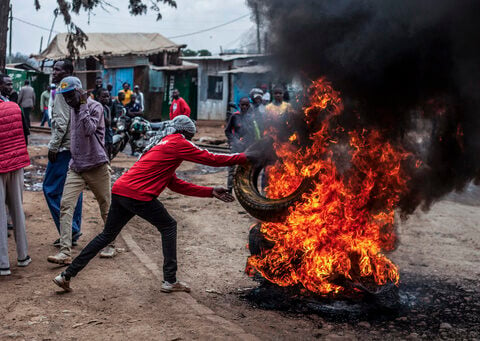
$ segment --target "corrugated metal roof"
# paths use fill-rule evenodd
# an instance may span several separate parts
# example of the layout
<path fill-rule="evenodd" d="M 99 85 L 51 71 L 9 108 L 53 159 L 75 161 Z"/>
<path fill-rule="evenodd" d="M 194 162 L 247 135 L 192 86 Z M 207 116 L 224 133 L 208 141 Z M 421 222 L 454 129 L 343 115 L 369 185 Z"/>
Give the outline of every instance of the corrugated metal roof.
<path fill-rule="evenodd" d="M 84 58 L 92 56 L 108 55 L 113 56 L 121 56 L 130 54 L 137 55 L 149 55 L 161 52 L 174 52 L 185 45 L 178 45 L 160 34 L 156 33 L 87 33 L 89 40 L 85 42 L 86 48 L 79 48 L 79 54 L 80 58 Z M 40 55 L 33 55 L 34 58 L 41 59 L 50 59 L 55 60 L 68 57 L 68 52 L 66 38 L 68 33 L 61 33 L 56 35 L 47 48 Z"/>
<path fill-rule="evenodd" d="M 181 59 L 189 61 L 198 61 L 215 60 L 230 61 L 240 59 L 256 58 L 261 57 L 265 57 L 268 55 L 262 54 L 233 54 L 232 55 L 228 55 L 206 56 L 199 56 L 185 57 L 181 57 Z"/>
<path fill-rule="evenodd" d="M 190 70 L 197 69 L 199 65 L 185 61 L 184 61 L 182 65 L 157 66 L 151 65 L 150 64 L 150 69 L 157 71 L 166 71 L 185 70 Z"/>
<path fill-rule="evenodd" d="M 225 71 L 221 71 L 218 73 L 223 74 L 238 74 L 242 73 L 251 74 L 262 74 L 266 73 L 271 72 L 271 67 L 266 65 L 255 65 L 253 66 L 249 66 L 241 67 Z"/>

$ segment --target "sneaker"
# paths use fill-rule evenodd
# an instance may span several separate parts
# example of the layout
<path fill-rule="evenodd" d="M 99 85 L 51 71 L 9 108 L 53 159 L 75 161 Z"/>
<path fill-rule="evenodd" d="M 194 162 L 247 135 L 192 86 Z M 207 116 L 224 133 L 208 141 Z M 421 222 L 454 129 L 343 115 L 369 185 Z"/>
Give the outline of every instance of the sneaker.
<path fill-rule="evenodd" d="M 53 242 L 53 245 L 56 247 L 60 247 L 60 238 L 59 238 L 57 239 Z"/>
<path fill-rule="evenodd" d="M 102 250 L 100 254 L 100 258 L 111 258 L 115 257 L 116 253 L 116 251 L 114 247 L 112 246 L 107 246 Z"/>
<path fill-rule="evenodd" d="M 53 282 L 58 286 L 68 292 L 72 291 L 72 289 L 70 287 L 70 280 L 67 280 L 63 274 L 64 273 L 61 273 L 53 279 Z"/>
<path fill-rule="evenodd" d="M 31 256 L 27 256 L 24 260 L 18 260 L 17 266 L 20 267 L 25 267 L 29 265 L 32 261 L 33 260 L 29 257 Z"/>
<path fill-rule="evenodd" d="M 0 269 L 0 276 L 4 276 L 11 275 L 11 273 L 10 269 Z"/>
<path fill-rule="evenodd" d="M 171 283 L 167 281 L 163 281 L 161 288 L 161 292 L 169 293 L 174 292 L 184 291 L 185 292 L 190 292 L 191 290 L 189 286 L 186 283 L 177 281 L 175 283 Z"/>
<path fill-rule="evenodd" d="M 72 260 L 72 258 L 64 253 L 62 252 L 60 252 L 53 256 L 49 256 L 47 259 L 48 262 L 65 265 L 71 264 Z"/>

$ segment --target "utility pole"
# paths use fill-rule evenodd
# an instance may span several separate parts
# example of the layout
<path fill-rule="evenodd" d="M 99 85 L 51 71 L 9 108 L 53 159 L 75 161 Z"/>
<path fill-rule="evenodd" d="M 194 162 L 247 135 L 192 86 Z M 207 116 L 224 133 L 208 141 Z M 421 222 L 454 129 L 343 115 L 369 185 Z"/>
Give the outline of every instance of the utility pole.
<path fill-rule="evenodd" d="M 49 34 L 47 44 L 47 48 L 50 42 L 52 33 L 55 23 L 56 19 L 58 15 L 58 11 L 59 11 L 57 7 L 54 11 L 54 17 L 51 28 Z"/>
<path fill-rule="evenodd" d="M 13 24 L 12 26 L 13 18 L 13 13 L 12 6 L 11 3 L 9 9 L 10 14 L 9 21 L 9 61 L 11 64 L 12 60 L 12 30 Z"/>
<path fill-rule="evenodd" d="M 8 30 L 8 17 L 10 5 L 10 0 L 1 0 L 0 3 L 0 72 L 4 72 L 6 63 L 7 34 Z"/>
<path fill-rule="evenodd" d="M 39 53 L 40 55 L 42 51 L 43 40 L 43 36 L 41 36 L 40 44 Z"/>
<path fill-rule="evenodd" d="M 255 3 L 254 7 L 255 17 L 257 29 L 257 53 L 260 54 L 261 54 L 261 49 L 260 30 L 260 16 L 257 3 Z"/>
<path fill-rule="evenodd" d="M 266 32 L 264 35 L 264 52 L 265 54 L 268 53 L 268 47 L 269 49 L 268 42 L 268 37 Z"/>

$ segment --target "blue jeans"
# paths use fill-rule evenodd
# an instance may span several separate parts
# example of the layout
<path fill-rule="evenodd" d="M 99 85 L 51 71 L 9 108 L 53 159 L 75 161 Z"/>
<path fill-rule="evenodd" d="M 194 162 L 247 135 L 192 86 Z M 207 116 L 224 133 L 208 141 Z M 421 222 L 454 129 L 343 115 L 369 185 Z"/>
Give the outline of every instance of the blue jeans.
<path fill-rule="evenodd" d="M 51 127 L 51 123 L 50 119 L 48 115 L 48 110 L 44 110 L 43 113 L 42 119 L 40 125 L 42 127 L 43 127 L 45 122 L 47 122 L 48 126 Z"/>
<path fill-rule="evenodd" d="M 43 183 L 43 190 L 45 197 L 48 206 L 57 229 L 60 234 L 60 205 L 67 174 L 71 157 L 70 151 L 65 151 L 57 153 L 57 158 L 55 163 L 48 162 Z M 82 204 L 82 194 L 80 194 L 73 216 L 72 231 L 73 234 L 80 232 L 81 226 Z"/>

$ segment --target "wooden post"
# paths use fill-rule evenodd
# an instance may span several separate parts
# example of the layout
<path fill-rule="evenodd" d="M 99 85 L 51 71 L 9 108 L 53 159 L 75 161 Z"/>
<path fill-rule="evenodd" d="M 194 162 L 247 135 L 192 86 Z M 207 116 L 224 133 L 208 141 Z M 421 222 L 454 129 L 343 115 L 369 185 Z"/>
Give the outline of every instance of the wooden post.
<path fill-rule="evenodd" d="M 12 38 L 13 24 L 12 26 L 13 18 L 13 13 L 12 6 L 10 3 L 9 11 L 10 15 L 9 20 L 9 58 L 8 60 L 11 64 L 12 58 Z"/>
<path fill-rule="evenodd" d="M 9 16 L 10 0 L 2 0 L 0 3 L 0 72 L 5 72 L 6 59 L 7 37 Z"/>

